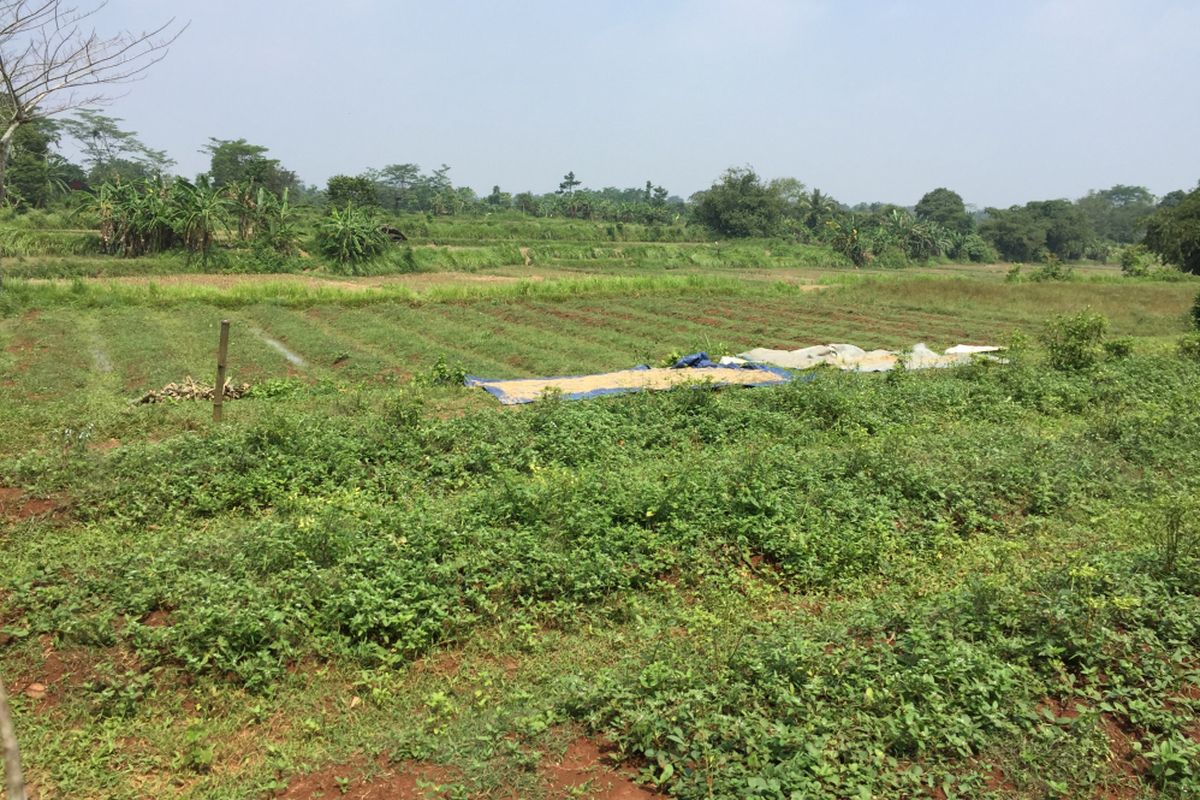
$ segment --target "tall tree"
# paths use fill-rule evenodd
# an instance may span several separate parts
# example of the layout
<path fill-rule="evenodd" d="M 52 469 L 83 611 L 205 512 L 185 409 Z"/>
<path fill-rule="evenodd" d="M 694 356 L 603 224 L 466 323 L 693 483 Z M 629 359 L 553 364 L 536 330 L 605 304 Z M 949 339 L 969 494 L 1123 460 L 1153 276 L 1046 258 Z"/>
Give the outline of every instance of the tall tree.
<path fill-rule="evenodd" d="M 729 168 L 709 189 L 693 194 L 693 213 L 698 222 L 719 234 L 732 237 L 773 236 L 780 232 L 784 217 L 785 203 L 778 190 L 762 182 L 752 168 Z"/>
<path fill-rule="evenodd" d="M 210 167 L 208 175 L 215 189 L 234 183 L 247 183 L 265 187 L 276 194 L 282 194 L 285 189 L 294 190 L 299 185 L 296 174 L 282 166 L 279 160 L 266 157 L 268 147 L 251 144 L 244 139 L 226 140 L 210 137 L 209 143 L 200 149 L 210 154 Z"/>
<path fill-rule="evenodd" d="M 0 0 L 0 98 L 7 113 L 0 121 L 0 204 L 6 197 L 6 173 L 14 136 L 23 125 L 69 110 L 100 105 L 111 99 L 107 92 L 113 85 L 125 83 L 139 76 L 164 57 L 170 44 L 183 32 L 175 29 L 173 19 L 153 30 L 138 33 L 124 32 L 104 38 L 90 28 L 92 18 L 104 5 L 85 10 L 67 6 L 60 0 Z"/>
<path fill-rule="evenodd" d="M 380 186 L 381 203 L 390 208 L 394 211 L 413 210 L 412 188 L 420 178 L 420 168 L 417 164 L 405 163 L 389 165 L 380 170 L 370 170 L 365 174 Z"/>
<path fill-rule="evenodd" d="M 326 195 L 326 201 L 331 206 L 344 207 L 352 204 L 359 207 L 373 207 L 379 205 L 375 184 L 368 176 L 355 176 L 337 175 L 329 178 L 327 182 Z"/>
<path fill-rule="evenodd" d="M 1096 236 L 1086 216 L 1071 201 L 1059 199 L 1033 202 L 1003 210 L 994 208 L 987 209 L 988 217 L 980 226 L 980 233 L 997 248 L 1003 258 L 1012 261 L 1028 261 L 1039 260 L 1048 254 L 1064 260 L 1081 259 Z"/>
<path fill-rule="evenodd" d="M 92 109 L 82 109 L 74 115 L 59 122 L 61 129 L 77 143 L 83 154 L 88 180 L 93 183 L 122 179 L 126 181 L 153 178 L 165 175 L 175 162 L 163 151 L 150 148 L 139 140 L 136 133 L 120 129 L 121 119 L 104 115 Z"/>
<path fill-rule="evenodd" d="M 799 201 L 800 216 L 804 225 L 813 235 L 821 235 L 827 222 L 833 219 L 839 207 L 837 201 L 817 188 L 813 188 L 808 194 L 802 196 Z"/>
<path fill-rule="evenodd" d="M 53 150 L 60 137 L 60 127 L 56 121 L 48 119 L 36 119 L 20 128 L 13 138 L 9 156 L 6 184 L 9 202 L 30 207 L 43 207 L 54 197 L 67 191 L 69 182 L 83 178 L 83 171 Z"/>
<path fill-rule="evenodd" d="M 1121 243 L 1134 243 L 1144 236 L 1146 219 L 1155 209 L 1155 197 L 1147 188 L 1138 186 L 1117 185 L 1105 190 L 1091 191 L 1075 203 L 1089 220 L 1096 233 L 1101 239 Z"/>
<path fill-rule="evenodd" d="M 1184 195 L 1175 205 L 1161 206 L 1148 220 L 1146 226 L 1145 245 L 1165 261 L 1176 265 L 1188 272 L 1200 275 L 1200 187 Z"/>
<path fill-rule="evenodd" d="M 966 233 L 973 228 L 973 219 L 967 212 L 963 199 L 959 194 L 949 189 L 939 187 L 925 194 L 916 205 L 914 211 L 919 220 L 936 223 L 951 231 Z"/>
<path fill-rule="evenodd" d="M 564 177 L 563 181 L 559 185 L 557 193 L 561 195 L 568 196 L 572 195 L 582 183 L 576 177 L 574 171 L 569 171 Z"/>

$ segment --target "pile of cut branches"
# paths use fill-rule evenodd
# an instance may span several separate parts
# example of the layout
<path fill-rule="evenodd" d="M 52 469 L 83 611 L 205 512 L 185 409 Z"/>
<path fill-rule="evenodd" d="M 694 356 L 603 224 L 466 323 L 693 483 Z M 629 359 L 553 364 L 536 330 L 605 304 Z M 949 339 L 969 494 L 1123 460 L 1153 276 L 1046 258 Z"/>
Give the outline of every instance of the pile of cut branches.
<path fill-rule="evenodd" d="M 149 404 L 162 402 L 170 400 L 212 400 L 214 396 L 214 386 L 197 382 L 189 375 L 180 383 L 170 383 L 159 390 L 152 390 L 133 402 L 135 404 Z M 240 399 L 245 396 L 251 388 L 250 384 L 246 383 L 235 385 L 225 382 L 223 399 L 228 400 Z"/>

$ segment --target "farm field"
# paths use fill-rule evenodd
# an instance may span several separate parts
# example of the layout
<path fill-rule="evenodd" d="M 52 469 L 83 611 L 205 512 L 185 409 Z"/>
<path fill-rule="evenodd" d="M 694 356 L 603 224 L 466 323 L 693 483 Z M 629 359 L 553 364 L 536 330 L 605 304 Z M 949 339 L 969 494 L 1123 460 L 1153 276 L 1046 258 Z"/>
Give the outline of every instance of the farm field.
<path fill-rule="evenodd" d="M 160 2 L 11 0 L 0 2 L 0 789 L 4 800 L 1187 800 L 1200 799 L 1200 192 L 1195 103 L 1200 3 L 900 3 L 344 4 L 192 3 L 168 16 Z"/>
<path fill-rule="evenodd" d="M 448 797 L 1182 797 L 1200 790 L 1200 613 L 1195 492 L 1200 469 L 1199 366 L 1175 353 L 1198 282 L 1137 280 L 1097 267 L 1071 282 L 1005 283 L 1006 268 L 948 266 L 874 273 L 806 265 L 644 267 L 538 263 L 374 277 L 177 275 L 7 281 L 0 293 L 0 670 L 11 689 L 29 777 L 37 797 Z M 460 376 L 519 377 L 614 370 L 705 348 L 716 356 L 757 346 L 791 348 L 834 341 L 877 347 L 1011 343 L 1010 364 L 878 376 L 828 372 L 781 388 L 668 392 L 504 409 Z M 1106 316 L 1111 338 L 1131 337 L 1132 353 L 1080 371 L 1052 369 L 1037 338 L 1049 317 L 1089 309 Z M 218 324 L 231 320 L 230 381 L 253 386 L 214 427 L 208 403 L 130 404 L 138 396 L 189 375 L 211 383 Z"/>

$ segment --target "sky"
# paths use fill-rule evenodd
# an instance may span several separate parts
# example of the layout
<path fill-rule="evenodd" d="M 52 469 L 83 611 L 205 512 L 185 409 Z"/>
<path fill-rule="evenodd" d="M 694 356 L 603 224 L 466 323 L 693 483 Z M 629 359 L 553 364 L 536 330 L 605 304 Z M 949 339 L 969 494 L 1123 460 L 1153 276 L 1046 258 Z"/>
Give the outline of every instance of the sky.
<path fill-rule="evenodd" d="M 1083 194 L 1120 183 L 1146 186 L 1157 194 L 1195 186 L 1200 178 L 1200 1 L 1196 0 L 689 0 L 538 0 L 503 2 L 368 0 L 111 0 L 94 21 L 99 33 L 153 28 L 171 16 L 189 25 L 165 59 L 106 108 L 151 147 L 168 150 L 181 174 L 192 176 L 208 167 L 200 148 L 212 137 L 260 143 L 309 184 L 393 163 L 450 164 L 450 179 L 485 194 L 496 184 L 506 191 L 550 192 L 572 170 L 587 188 L 639 186 L 649 179 L 684 197 L 711 184 L 729 166 L 751 166 L 764 178 L 789 176 L 849 203 L 880 201 L 911 205 L 932 188 L 946 185 L 980 208 Z"/>

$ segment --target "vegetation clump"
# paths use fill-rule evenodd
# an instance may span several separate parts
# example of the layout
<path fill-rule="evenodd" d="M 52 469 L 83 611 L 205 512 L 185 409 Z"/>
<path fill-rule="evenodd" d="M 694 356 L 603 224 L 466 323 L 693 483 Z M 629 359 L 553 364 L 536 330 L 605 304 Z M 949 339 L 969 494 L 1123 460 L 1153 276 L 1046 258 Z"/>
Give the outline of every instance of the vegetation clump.
<path fill-rule="evenodd" d="M 333 207 L 319 224 L 316 240 L 321 253 L 331 260 L 339 271 L 355 273 L 363 263 L 380 255 L 390 246 L 387 237 L 380 229 L 379 222 L 370 211 L 348 204 L 343 208 Z"/>
<path fill-rule="evenodd" d="M 1053 368 L 1064 371 L 1086 371 L 1095 368 L 1101 361 L 1104 351 L 1104 340 L 1108 327 L 1108 320 L 1102 315 L 1088 310 L 1076 314 L 1056 316 L 1046 324 L 1040 338 L 1047 351 L 1049 363 Z"/>
<path fill-rule="evenodd" d="M 80 499 L 67 525 L 6 542 L 3 612 L 19 634 L 9 649 L 51 634 L 59 647 L 124 652 L 156 681 L 119 675 L 94 680 L 99 726 L 132 726 L 173 690 L 167 676 L 185 676 L 204 696 L 234 693 L 246 704 L 269 706 L 289 671 L 318 663 L 353 676 L 373 708 L 394 707 L 397 669 L 444 645 L 501 631 L 545 679 L 502 701 L 506 684 L 477 684 L 468 674 L 392 731 L 406 746 L 455 747 L 482 717 L 494 731 L 531 739 L 554 725 L 583 725 L 646 766 L 642 776 L 681 797 L 731 796 L 748 787 L 813 796 L 915 794 L 932 781 L 966 794 L 998 762 L 1011 779 L 1040 789 L 1105 781 L 1110 757 L 1093 749 L 1106 714 L 1130 732 L 1146 755 L 1145 782 L 1185 796 L 1198 785 L 1190 706 L 1180 701 L 1178 657 L 1200 638 L 1200 585 L 1189 513 L 1146 529 L 1125 519 L 1173 476 L 1195 470 L 1200 437 L 1191 407 L 1200 371 L 1186 361 L 1134 355 L 1113 364 L 1104 382 L 1079 369 L 1046 372 L 1024 358 L 1009 367 L 917 374 L 895 381 L 832 373 L 769 391 L 644 394 L 580 404 L 550 400 L 518 413 L 476 412 L 445 418 L 427 413 L 419 386 L 388 393 L 380 404 L 334 390 L 339 416 L 308 407 L 324 388 L 291 383 L 238 404 L 283 404 L 257 421 L 101 451 L 30 454 L 6 465 L 6 473 Z M 212 734 L 180 732 L 177 748 L 216 773 Z M 1105 325 L 1091 313 L 1052 325 L 1092 347 Z M 562 664 L 559 647 L 598 640 L 605 656 Z M 1077 707 L 1080 722 L 1065 725 L 1063 708 Z M 1083 508 L 1094 522 L 1081 530 L 1075 510 Z"/>

